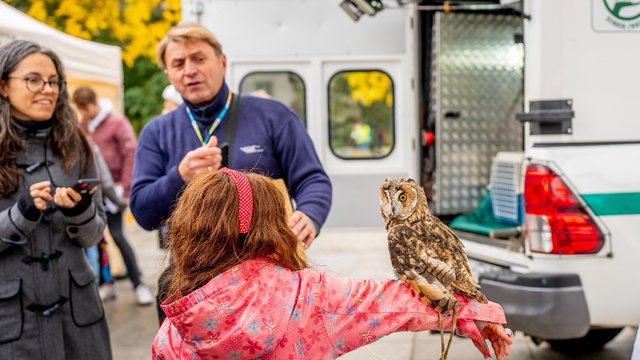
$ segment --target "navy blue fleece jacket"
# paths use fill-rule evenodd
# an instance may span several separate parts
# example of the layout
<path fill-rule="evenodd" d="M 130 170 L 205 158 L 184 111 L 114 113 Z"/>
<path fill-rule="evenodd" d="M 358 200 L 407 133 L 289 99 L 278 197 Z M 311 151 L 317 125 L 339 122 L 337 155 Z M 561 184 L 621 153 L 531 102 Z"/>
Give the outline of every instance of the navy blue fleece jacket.
<path fill-rule="evenodd" d="M 296 205 L 296 209 L 304 213 L 321 226 L 325 222 L 331 205 L 332 193 L 331 183 L 320 163 L 311 140 L 301 122 L 291 110 L 277 101 L 242 95 L 237 119 L 238 123 L 234 142 L 231 168 L 252 171 L 274 178 L 283 178 Z M 136 153 L 130 203 L 131 210 L 138 223 L 147 230 L 158 228 L 169 216 L 180 191 L 185 184 L 178 172 L 178 166 L 186 153 L 202 145 L 190 123 L 185 106 L 192 106 L 185 103 L 170 113 L 157 117 L 146 125 L 140 135 Z M 191 107 L 198 122 L 203 136 L 207 133 L 210 125 L 226 101 L 228 93 L 228 86 L 224 85 L 211 104 L 200 110 Z M 224 142 L 225 127 L 229 119 L 224 119 L 214 133 L 220 144 Z"/>

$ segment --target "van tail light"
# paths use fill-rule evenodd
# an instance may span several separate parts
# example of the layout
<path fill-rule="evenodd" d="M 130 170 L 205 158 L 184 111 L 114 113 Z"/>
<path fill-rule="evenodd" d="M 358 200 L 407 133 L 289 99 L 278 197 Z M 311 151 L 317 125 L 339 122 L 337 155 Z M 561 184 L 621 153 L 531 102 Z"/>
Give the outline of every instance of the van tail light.
<path fill-rule="evenodd" d="M 569 255 L 576 254 L 594 254 L 599 252 L 604 244 L 604 235 L 584 206 L 561 178 L 545 165 L 532 164 L 527 167 L 525 179 L 524 197 L 527 238 L 532 252 Z"/>

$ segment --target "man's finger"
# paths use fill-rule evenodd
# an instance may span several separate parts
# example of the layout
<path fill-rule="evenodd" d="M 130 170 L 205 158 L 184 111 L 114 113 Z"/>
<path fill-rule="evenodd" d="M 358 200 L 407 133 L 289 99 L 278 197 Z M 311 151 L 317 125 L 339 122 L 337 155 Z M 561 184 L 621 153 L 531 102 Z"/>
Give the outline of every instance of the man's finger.
<path fill-rule="evenodd" d="M 197 149 L 190 152 L 189 160 L 191 161 L 204 159 L 211 158 L 217 156 L 221 156 L 221 151 L 219 148 L 215 147 L 211 148 L 207 147 L 201 147 Z"/>
<path fill-rule="evenodd" d="M 301 211 L 295 210 L 289 218 L 289 226 L 292 228 L 302 221 L 304 218 L 305 216 Z"/>
<path fill-rule="evenodd" d="M 217 147 L 218 143 L 218 140 L 216 136 L 211 136 L 211 137 L 205 146 L 209 148 Z"/>
<path fill-rule="evenodd" d="M 205 158 L 210 157 L 221 154 L 221 150 L 216 147 L 211 147 L 203 146 L 188 152 L 182 160 L 188 162 Z"/>
<path fill-rule="evenodd" d="M 193 159 L 190 163 L 190 168 L 193 169 L 206 168 L 210 166 L 215 166 L 220 164 L 222 159 L 221 155 L 217 155 L 209 157 L 197 159 Z"/>
<path fill-rule="evenodd" d="M 220 162 L 215 162 L 213 163 L 200 163 L 200 165 L 191 169 L 192 176 L 195 176 L 204 173 L 213 171 L 218 170 L 220 166 Z"/>
<path fill-rule="evenodd" d="M 309 225 L 305 224 L 302 228 L 297 236 L 298 240 L 302 242 L 305 246 L 307 249 L 309 244 L 310 245 L 309 241 L 311 237 L 312 231 Z"/>
<path fill-rule="evenodd" d="M 193 171 L 193 175 L 195 176 L 209 172 L 209 167 L 201 167 L 194 170 Z M 213 171 L 213 168 L 212 169 Z"/>
<path fill-rule="evenodd" d="M 299 236 L 302 232 L 304 228 L 304 223 L 302 219 L 298 219 L 298 221 L 293 220 L 296 222 L 291 227 L 291 228 L 293 232 L 299 240 L 301 240 Z"/>
<path fill-rule="evenodd" d="M 310 218 L 300 211 L 296 210 L 292 214 L 289 219 L 289 225 L 299 241 L 301 241 L 304 245 L 305 249 L 309 248 L 312 242 L 314 241 L 316 233 L 315 234 L 315 229 Z"/>

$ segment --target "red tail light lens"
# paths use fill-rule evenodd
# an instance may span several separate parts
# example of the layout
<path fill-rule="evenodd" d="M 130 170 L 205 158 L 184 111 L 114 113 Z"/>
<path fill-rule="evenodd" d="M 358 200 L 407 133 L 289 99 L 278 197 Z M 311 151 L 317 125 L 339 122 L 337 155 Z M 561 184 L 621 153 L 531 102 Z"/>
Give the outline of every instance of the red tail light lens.
<path fill-rule="evenodd" d="M 531 251 L 552 254 L 594 254 L 600 251 L 604 243 L 604 236 L 593 219 L 586 211 L 580 202 L 559 176 L 545 166 L 537 164 L 530 164 L 527 169 L 524 194 L 526 219 L 527 237 Z"/>

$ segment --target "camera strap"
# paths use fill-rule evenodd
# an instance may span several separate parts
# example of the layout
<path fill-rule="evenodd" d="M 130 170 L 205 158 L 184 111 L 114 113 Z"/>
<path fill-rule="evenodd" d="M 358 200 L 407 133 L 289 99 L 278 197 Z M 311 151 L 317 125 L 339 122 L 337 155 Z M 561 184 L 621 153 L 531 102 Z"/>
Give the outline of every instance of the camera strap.
<path fill-rule="evenodd" d="M 239 109 L 240 101 L 240 95 L 234 93 L 230 104 L 229 109 L 226 115 L 226 120 L 224 123 L 224 140 L 228 145 L 228 156 L 227 154 L 228 161 L 227 165 L 230 169 L 232 166 L 232 158 L 234 150 L 234 143 L 236 135 L 238 121 L 237 121 Z"/>

